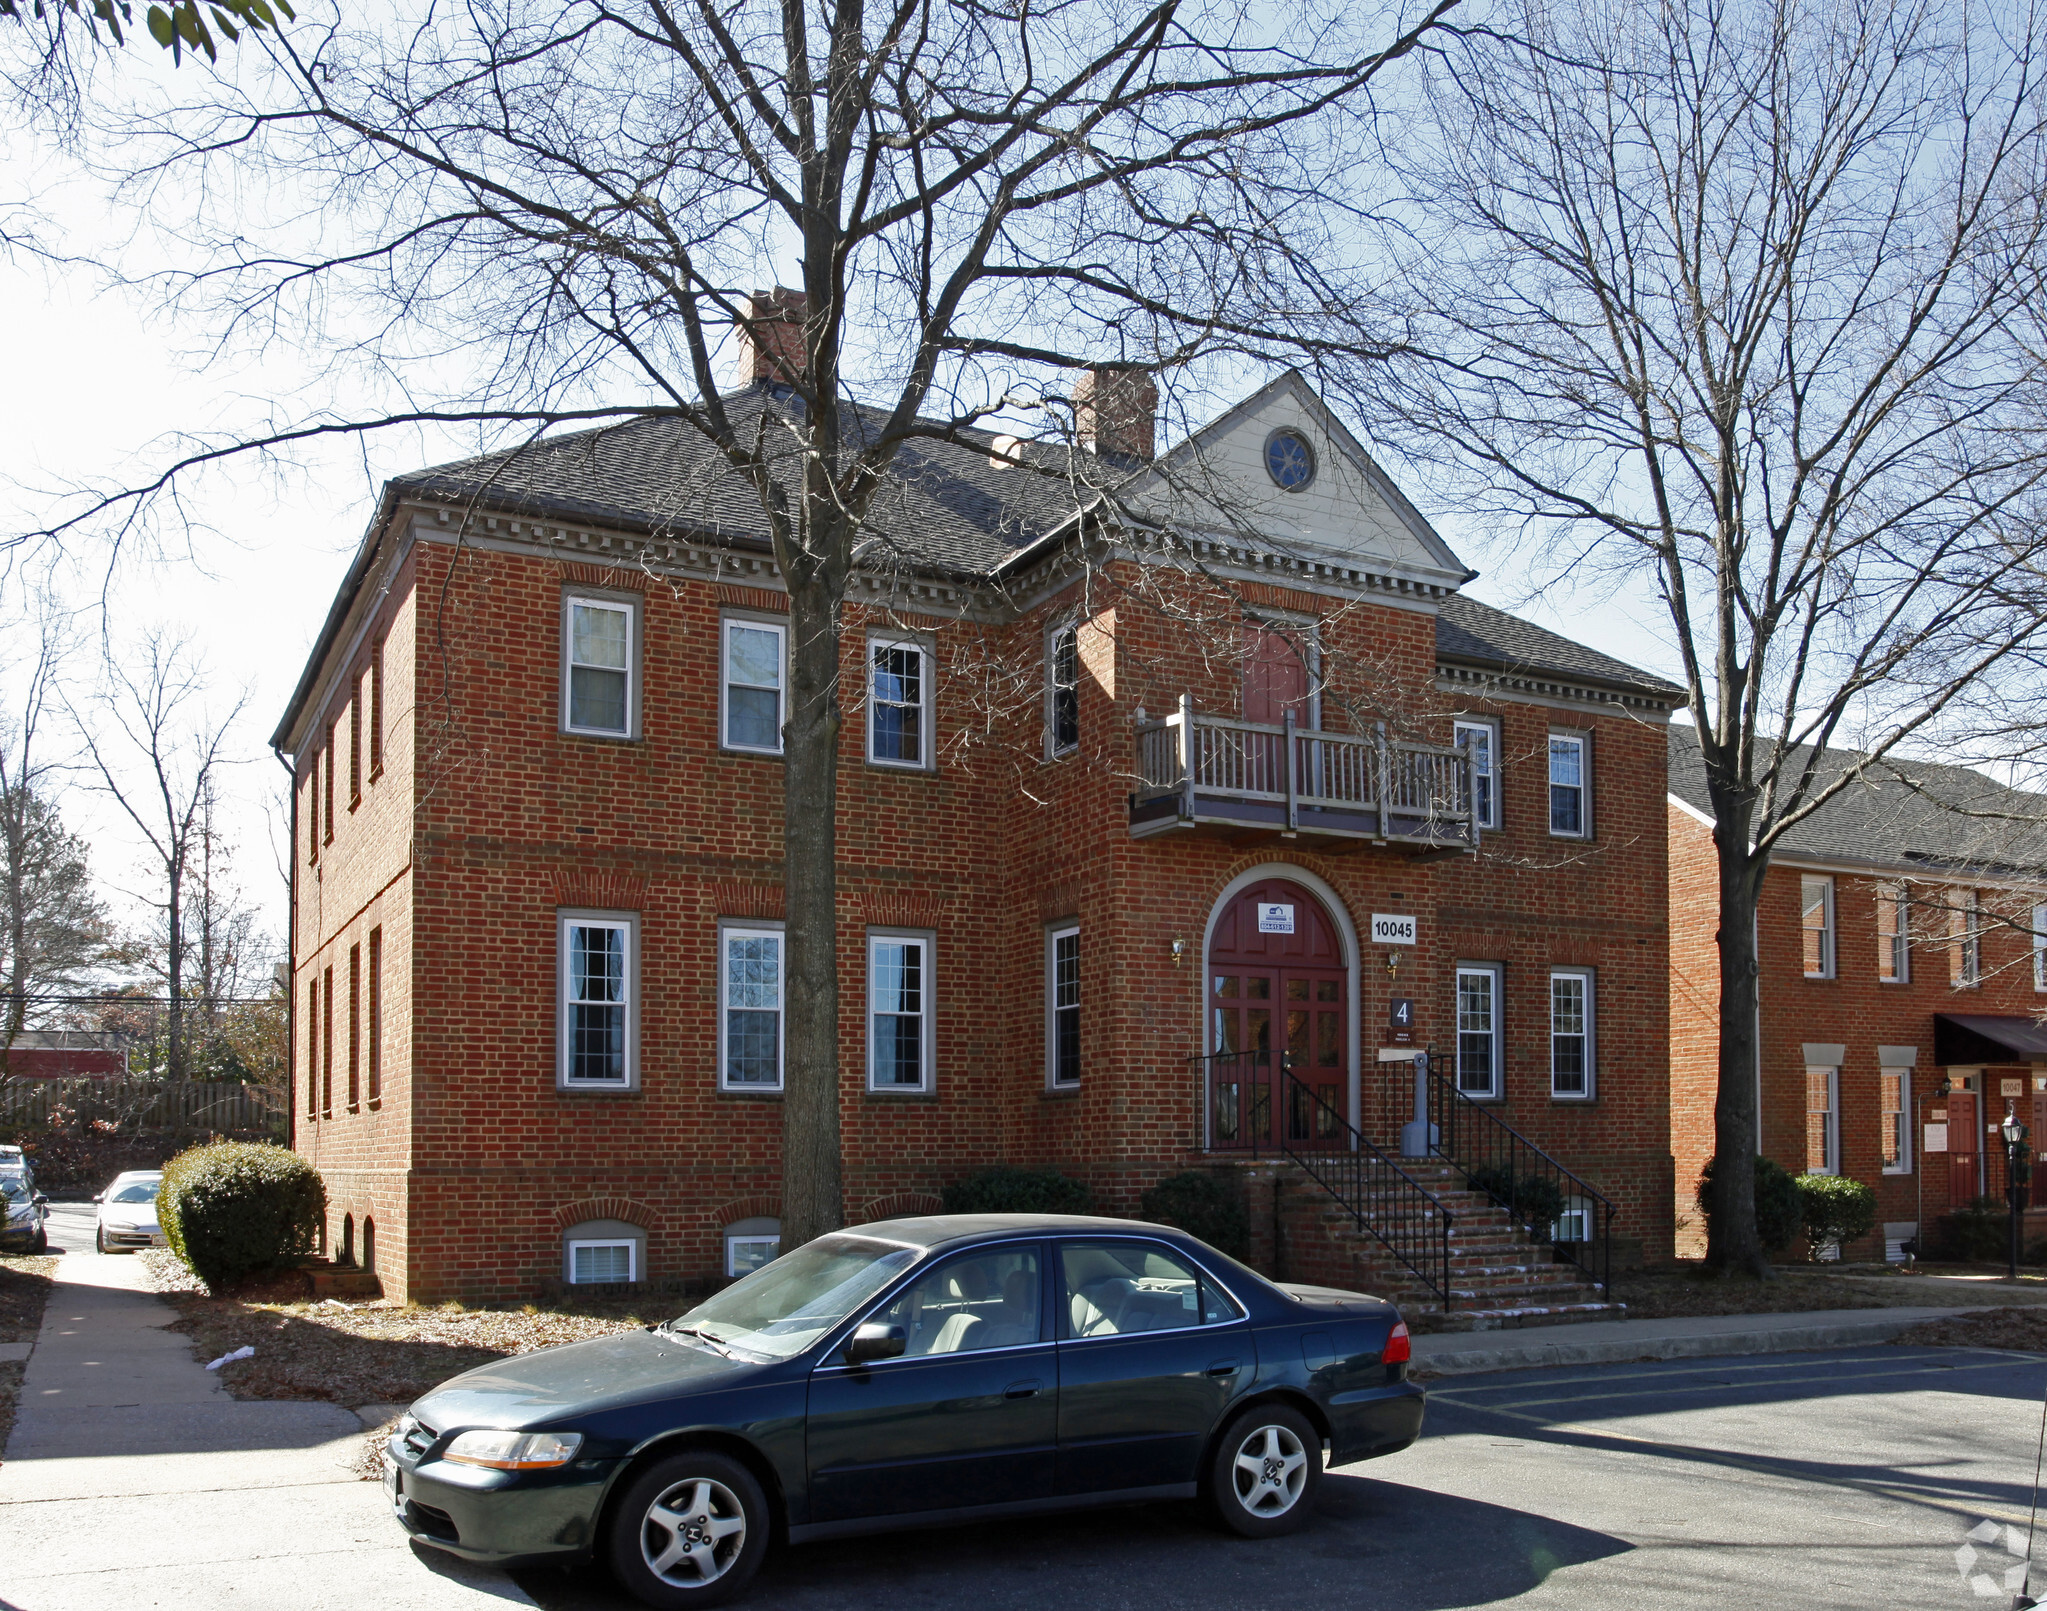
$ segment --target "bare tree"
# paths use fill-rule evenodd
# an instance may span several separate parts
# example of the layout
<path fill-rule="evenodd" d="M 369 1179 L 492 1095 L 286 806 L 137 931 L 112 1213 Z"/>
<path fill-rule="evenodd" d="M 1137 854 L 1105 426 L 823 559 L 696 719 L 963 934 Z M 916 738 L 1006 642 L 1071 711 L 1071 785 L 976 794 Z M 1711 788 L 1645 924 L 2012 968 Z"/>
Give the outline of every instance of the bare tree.
<path fill-rule="evenodd" d="M 44 601 L 35 618 L 35 660 L 27 667 L 18 709 L 0 740 L 0 913 L 5 923 L 0 971 L 7 993 L 4 1015 L 0 1015 L 0 1067 L 4 1065 L 38 995 L 80 988 L 108 958 L 112 928 L 91 884 L 86 844 L 65 828 L 56 802 L 61 773 L 44 751 L 67 620 Z"/>
<path fill-rule="evenodd" d="M 1720 1040 L 1710 1267 L 1767 1273 L 1752 1213 L 1756 1110 L 1757 896 L 1773 850 L 1789 831 L 1899 746 L 1940 735 L 1964 702 L 2039 650 L 2041 473 L 2047 469 L 2047 393 L 2030 334 L 2041 294 L 2043 141 L 2038 19 L 1893 0 L 1840 7 L 1790 0 L 1731 6 L 1696 0 L 1623 8 L 1523 0 L 1501 22 L 1520 44 L 1473 36 L 1445 54 L 1399 157 L 1410 203 L 1394 253 L 1403 271 L 1407 332 L 1393 397 L 1381 372 L 1366 383 L 1406 424 L 1415 451 L 1461 465 L 1486 513 L 1546 536 L 1556 572 L 1651 581 L 1667 606 L 1706 769 L 1719 866 Z"/>
<path fill-rule="evenodd" d="M 1343 254 L 1331 245 L 1369 187 L 1357 159 L 1378 76 L 1435 31 L 1455 0 L 1419 0 L 1411 13 L 1314 0 L 1278 22 L 1235 9 L 1085 0 L 1050 8 L 909 0 L 879 9 L 798 1 L 489 0 L 381 36 L 299 28 L 260 40 L 276 69 L 241 92 L 208 80 L 203 104 L 169 108 L 145 130 L 158 156 L 138 172 L 155 221 L 200 196 L 185 233 L 207 267 L 185 287 L 239 334 L 300 335 L 347 306 L 376 321 L 347 359 L 403 388 L 407 406 L 386 415 L 285 420 L 263 436 L 200 445 L 139 496 L 158 493 L 215 456 L 382 424 L 460 423 L 531 435 L 561 423 L 673 418 L 699 434 L 755 497 L 791 602 L 791 690 L 784 749 L 789 991 L 782 1218 L 793 1243 L 841 1222 L 834 819 L 842 609 L 853 573 L 891 561 L 876 542 L 906 448 L 1006 411 L 1042 435 L 1069 439 L 1090 409 L 1067 381 L 1074 367 L 1106 360 L 1197 369 L 1222 354 L 1272 359 L 1322 340 Z M 268 242 L 250 234 L 258 208 L 215 214 L 199 170 L 224 160 L 240 175 L 282 175 L 307 215 L 282 206 Z M 720 394 L 733 326 L 765 360 L 774 406 L 738 409 Z M 139 505 L 120 496 L 97 499 L 85 519 L 126 518 Z M 787 270 L 797 296 L 749 297 Z"/>
<path fill-rule="evenodd" d="M 214 790 L 232 727 L 246 699 L 239 699 L 222 715 L 206 711 L 207 682 L 186 642 L 154 631 L 142 639 L 123 663 L 110 663 L 89 712 L 74 713 L 82 749 L 99 777 L 99 788 L 135 826 L 149 846 L 158 887 L 150 899 L 159 916 L 158 944 L 150 948 L 165 994 L 165 1074 L 173 1080 L 191 1077 L 187 997 L 213 994 L 224 952 L 211 879 L 211 813 Z M 189 990 L 194 947 L 192 882 L 199 878 L 200 991 Z"/>

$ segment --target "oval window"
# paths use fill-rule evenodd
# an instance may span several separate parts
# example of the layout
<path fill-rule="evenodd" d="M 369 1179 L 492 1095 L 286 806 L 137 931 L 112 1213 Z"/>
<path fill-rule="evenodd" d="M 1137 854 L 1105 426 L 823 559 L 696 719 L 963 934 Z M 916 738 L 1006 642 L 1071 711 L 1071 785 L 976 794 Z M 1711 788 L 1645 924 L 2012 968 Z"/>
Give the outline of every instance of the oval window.
<path fill-rule="evenodd" d="M 1312 481 L 1315 471 L 1314 455 L 1306 439 L 1296 431 L 1283 430 L 1272 433 L 1266 444 L 1266 466 L 1271 477 L 1278 486 L 1287 491 L 1300 490 Z"/>

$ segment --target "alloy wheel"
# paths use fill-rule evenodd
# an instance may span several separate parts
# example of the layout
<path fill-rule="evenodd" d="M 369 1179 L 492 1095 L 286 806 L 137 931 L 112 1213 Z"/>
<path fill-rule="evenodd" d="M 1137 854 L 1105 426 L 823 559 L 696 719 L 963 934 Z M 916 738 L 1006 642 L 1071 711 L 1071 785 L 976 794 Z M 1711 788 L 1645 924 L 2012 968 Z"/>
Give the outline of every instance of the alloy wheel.
<path fill-rule="evenodd" d="M 1254 1426 L 1239 1445 L 1231 1467 L 1236 1499 L 1247 1514 L 1262 1519 L 1273 1519 L 1288 1514 L 1300 1499 L 1307 1481 L 1308 1454 L 1297 1434 L 1285 1425 L 1269 1423 Z"/>
<path fill-rule="evenodd" d="M 640 1529 L 641 1554 L 648 1568 L 659 1581 L 677 1588 L 699 1587 L 723 1577 L 745 1550 L 747 1531 L 745 1511 L 738 1497 L 722 1482 L 695 1476 L 667 1487 L 646 1510 Z"/>

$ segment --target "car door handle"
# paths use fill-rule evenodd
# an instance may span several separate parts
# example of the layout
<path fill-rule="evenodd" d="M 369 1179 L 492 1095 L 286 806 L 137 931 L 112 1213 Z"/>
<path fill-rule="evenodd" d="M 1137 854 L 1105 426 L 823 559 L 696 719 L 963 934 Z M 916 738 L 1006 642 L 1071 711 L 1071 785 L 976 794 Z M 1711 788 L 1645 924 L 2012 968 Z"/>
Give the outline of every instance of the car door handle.
<path fill-rule="evenodd" d="M 1005 1390 L 1004 1397 L 1008 1399 L 1025 1399 L 1036 1395 L 1043 1389 L 1041 1380 L 1030 1379 L 1011 1383 Z"/>
<path fill-rule="evenodd" d="M 1212 1363 L 1207 1369 L 1207 1375 L 1213 1377 L 1228 1377 L 1237 1373 L 1240 1368 L 1240 1362 L 1235 1360 L 1222 1360 Z"/>

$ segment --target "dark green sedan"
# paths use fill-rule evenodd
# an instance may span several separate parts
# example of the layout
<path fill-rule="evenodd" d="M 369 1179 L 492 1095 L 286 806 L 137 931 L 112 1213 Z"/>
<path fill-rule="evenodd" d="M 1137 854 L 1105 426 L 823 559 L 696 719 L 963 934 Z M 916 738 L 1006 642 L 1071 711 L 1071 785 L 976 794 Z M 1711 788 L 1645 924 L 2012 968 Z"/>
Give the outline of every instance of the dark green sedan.
<path fill-rule="evenodd" d="M 1409 1334 L 1393 1304 L 1356 1293 L 1273 1283 L 1188 1235 L 1153 1224 L 1068 1216 L 986 1215 L 896 1219 L 825 1236 L 778 1258 L 668 1324 L 512 1358 L 454 1378 L 414 1404 L 387 1445 L 385 1482 L 396 1516 L 416 1541 L 498 1566 L 567 1562 L 596 1553 L 649 1606 L 711 1606 L 741 1593 L 775 1540 L 795 1543 L 874 1531 L 1137 1501 L 1200 1497 L 1234 1531 L 1257 1538 L 1290 1532 L 1308 1520 L 1325 1457 L 1340 1464 L 1404 1449 L 1420 1434 L 1424 1391 L 1407 1380 Z"/>

